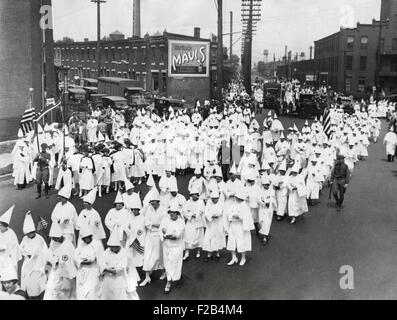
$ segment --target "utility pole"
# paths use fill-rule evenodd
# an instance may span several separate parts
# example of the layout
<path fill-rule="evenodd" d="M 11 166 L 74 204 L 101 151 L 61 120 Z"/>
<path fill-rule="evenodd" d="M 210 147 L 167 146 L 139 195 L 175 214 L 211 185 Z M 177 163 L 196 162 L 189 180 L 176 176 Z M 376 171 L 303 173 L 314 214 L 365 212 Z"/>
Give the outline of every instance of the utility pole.
<path fill-rule="evenodd" d="M 244 45 L 242 57 L 244 58 L 243 69 L 242 71 L 244 79 L 244 86 L 248 94 L 252 94 L 251 84 L 252 62 L 252 41 L 254 33 L 256 30 L 256 24 L 260 19 L 261 14 L 260 13 L 261 0 L 242 0 L 242 14 Z"/>
<path fill-rule="evenodd" d="M 219 100 L 222 100 L 223 78 L 223 0 L 217 0 L 218 22 L 218 42 L 217 63 L 217 80 L 218 96 Z"/>
<path fill-rule="evenodd" d="M 233 48 L 232 50 L 233 44 L 233 11 L 230 11 L 230 51 L 229 49 L 230 53 L 230 59 L 233 53 Z"/>
<path fill-rule="evenodd" d="M 273 73 L 272 78 L 275 78 L 276 68 L 275 63 L 276 65 L 276 56 L 274 52 L 273 59 Z"/>
<path fill-rule="evenodd" d="M 90 1 L 97 4 L 97 51 L 96 55 L 97 63 L 97 68 L 98 78 L 100 77 L 101 73 L 101 55 L 100 57 L 101 51 L 101 15 L 100 17 L 101 9 L 101 4 L 107 2 L 104 0 L 92 0 Z"/>

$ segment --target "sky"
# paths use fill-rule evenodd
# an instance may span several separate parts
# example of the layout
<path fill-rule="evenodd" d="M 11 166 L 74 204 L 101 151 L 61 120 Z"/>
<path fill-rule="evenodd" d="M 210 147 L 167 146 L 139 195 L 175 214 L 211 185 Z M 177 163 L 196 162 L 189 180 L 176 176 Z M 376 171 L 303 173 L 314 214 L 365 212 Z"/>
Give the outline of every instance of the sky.
<path fill-rule="evenodd" d="M 318 0 L 263 0 L 261 8 L 261 19 L 258 23 L 256 34 L 253 39 L 253 62 L 264 60 L 263 52 L 268 49 L 270 62 L 274 53 L 277 60 L 284 55 L 285 44 L 294 54 L 304 52 L 307 58 L 309 55 L 309 47 L 313 45 L 315 41 L 338 31 L 341 25 L 345 27 L 354 27 L 358 23 L 371 23 L 374 18 L 379 19 L 380 13 L 381 0 L 334 0 L 330 1 Z M 162 33 L 165 29 L 169 32 L 192 35 L 194 27 L 201 27 L 201 38 L 210 38 L 211 33 L 217 34 L 217 11 L 216 0 L 141 0 L 141 20 L 142 36 L 146 33 L 153 34 L 158 31 Z M 66 36 L 70 37 L 77 41 L 81 41 L 85 38 L 96 40 L 96 4 L 88 0 L 52 0 L 53 10 L 54 40 L 58 40 Z M 101 7 L 102 36 L 106 35 L 118 29 L 128 37 L 132 36 L 132 0 L 107 0 Z M 241 33 L 242 29 L 241 14 L 241 0 L 223 0 L 223 34 L 230 33 L 230 11 L 233 11 L 233 33 L 233 53 L 241 55 Z M 230 46 L 230 35 L 224 35 L 224 46 Z"/>

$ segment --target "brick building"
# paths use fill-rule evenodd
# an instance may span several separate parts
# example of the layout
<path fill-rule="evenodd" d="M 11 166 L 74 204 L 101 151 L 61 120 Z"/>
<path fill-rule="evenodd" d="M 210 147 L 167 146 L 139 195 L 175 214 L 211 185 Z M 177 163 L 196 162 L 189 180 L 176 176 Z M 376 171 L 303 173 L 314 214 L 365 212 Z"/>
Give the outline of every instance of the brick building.
<path fill-rule="evenodd" d="M 188 102 L 192 103 L 196 98 L 205 99 L 211 98 L 217 95 L 216 78 L 216 63 L 217 43 L 200 37 L 200 28 L 194 28 L 194 36 L 189 36 L 169 33 L 164 30 L 164 34 L 147 35 L 143 38 L 136 37 L 124 39 L 124 35 L 115 32 L 106 40 L 101 42 L 101 65 L 100 76 L 120 77 L 132 79 L 141 80 L 145 90 L 161 94 L 169 97 L 178 98 L 185 97 Z M 75 77 L 88 78 L 97 78 L 98 74 L 96 58 L 96 41 L 65 43 L 59 40 L 55 46 L 55 57 L 60 61 L 62 66 L 69 68 L 69 80 Z M 208 63 L 208 71 L 204 74 L 182 74 L 178 75 L 170 74 L 171 45 L 175 40 L 188 49 L 197 45 L 207 47 L 208 51 L 205 58 Z M 194 63 L 189 57 L 197 58 L 197 54 L 192 51 L 182 55 Z M 195 69 L 190 65 L 187 70 L 191 70 L 195 73 L 199 69 Z M 117 39 L 113 40 L 116 35 Z"/>
<path fill-rule="evenodd" d="M 308 75 L 313 75 L 316 80 L 317 85 L 331 85 L 333 89 L 358 98 L 365 97 L 373 93 L 373 87 L 377 85 L 377 78 L 379 74 L 379 85 L 384 90 L 386 95 L 397 92 L 397 0 L 381 0 L 381 20 L 373 20 L 371 24 L 365 24 L 357 23 L 356 28 L 341 28 L 338 32 L 321 39 L 315 42 L 315 49 L 314 60 L 309 60 L 282 65 L 277 68 L 278 77 L 291 78 L 297 78 L 301 81 Z"/>
<path fill-rule="evenodd" d="M 335 90 L 344 92 L 349 95 L 351 94 L 357 97 L 363 97 L 372 93 L 372 88 L 375 84 L 376 80 L 376 64 L 379 34 L 379 21 L 374 21 L 370 24 L 363 24 L 357 23 L 357 28 L 341 28 L 339 32 L 322 39 L 315 41 L 315 60 L 317 72 L 318 85 L 329 85 Z"/>
<path fill-rule="evenodd" d="M 387 23 L 382 23 L 382 27 L 380 31 L 380 64 L 381 66 L 379 71 L 380 81 L 380 86 L 385 89 L 386 94 L 397 93 L 397 1 L 393 0 L 382 0 L 381 21 Z"/>
<path fill-rule="evenodd" d="M 284 63 L 281 65 L 277 66 L 277 77 L 285 80 L 298 79 L 302 84 L 307 83 L 311 85 L 317 80 L 316 73 L 316 65 L 315 60 L 311 59 L 312 60 L 293 61 L 289 64 Z"/>
<path fill-rule="evenodd" d="M 34 98 L 33 105 L 39 111 L 42 105 L 42 72 L 43 62 L 41 46 L 43 39 L 43 33 L 39 24 L 41 17 L 40 11 L 41 5 L 51 5 L 51 0 L 1 0 L 0 5 L 0 124 L 0 141 L 15 139 L 17 134 L 21 117 L 28 104 L 29 98 L 29 88 L 34 88 Z M 55 73 L 53 63 L 53 49 L 52 30 L 48 29 L 45 32 L 45 54 L 47 61 L 45 68 L 45 90 L 48 97 L 53 97 L 55 93 Z"/>

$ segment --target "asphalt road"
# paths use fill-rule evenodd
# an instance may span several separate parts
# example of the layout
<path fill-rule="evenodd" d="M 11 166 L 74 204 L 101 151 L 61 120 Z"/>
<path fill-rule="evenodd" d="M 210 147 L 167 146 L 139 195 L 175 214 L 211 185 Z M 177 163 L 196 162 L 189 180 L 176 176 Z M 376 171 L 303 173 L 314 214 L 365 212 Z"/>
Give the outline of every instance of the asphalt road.
<path fill-rule="evenodd" d="M 221 299 L 388 299 L 397 299 L 397 278 L 396 259 L 397 203 L 396 190 L 397 164 L 386 162 L 384 146 L 379 142 L 369 147 L 369 158 L 356 166 L 352 180 L 347 193 L 343 212 L 338 213 L 328 199 L 328 189 L 325 189 L 318 205 L 311 208 L 304 220 L 292 226 L 285 221 L 281 222 L 273 221 L 270 243 L 264 248 L 253 235 L 253 250 L 248 256 L 248 263 L 243 267 L 226 265 L 230 258 L 229 252 L 224 251 L 220 262 L 204 262 L 203 257 L 198 261 L 193 256 L 183 266 L 183 284 L 175 287 L 169 296 L 163 294 L 165 282 L 158 280 L 159 275 L 155 273 L 151 286 L 137 289 L 141 299 L 208 299 L 212 300 Z M 39 215 L 50 221 L 51 212 L 57 201 L 54 190 L 50 199 L 35 200 L 35 186 L 22 191 L 15 191 L 12 180 L 0 181 L 0 212 L 2 213 L 12 205 L 17 204 L 10 226 L 17 232 L 18 238 L 22 239 L 22 225 L 25 212 L 32 209 L 34 216 Z M 339 283 L 341 277 L 340 268 L 347 265 L 354 269 L 354 290 L 341 290 Z M 94 206 L 104 218 L 115 198 L 115 193 L 98 200 Z M 178 178 L 179 189 L 185 194 L 189 177 Z M 286 128 L 295 122 L 300 129 L 303 121 L 294 119 L 283 119 Z M 76 198 L 72 201 L 79 213 L 82 208 L 82 201 Z M 384 121 L 380 139 L 382 140 L 386 132 L 386 124 Z"/>

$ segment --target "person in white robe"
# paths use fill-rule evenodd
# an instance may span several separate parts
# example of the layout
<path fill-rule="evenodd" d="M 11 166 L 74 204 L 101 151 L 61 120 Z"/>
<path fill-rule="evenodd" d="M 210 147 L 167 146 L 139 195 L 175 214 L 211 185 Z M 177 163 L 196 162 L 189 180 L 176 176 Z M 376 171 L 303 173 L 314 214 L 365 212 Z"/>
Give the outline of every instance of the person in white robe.
<path fill-rule="evenodd" d="M 251 231 L 255 229 L 250 209 L 246 201 L 247 199 L 247 194 L 244 188 L 240 188 L 235 195 L 236 203 L 226 215 L 227 223 L 227 232 L 228 236 L 227 245 L 227 250 L 231 252 L 232 258 L 228 264 L 230 266 L 238 263 L 237 253 L 241 253 L 241 259 L 239 265 L 244 266 L 246 262 L 246 253 L 252 250 Z"/>
<path fill-rule="evenodd" d="M 23 227 L 24 236 L 20 244 L 20 250 L 23 257 L 23 262 L 21 270 L 21 289 L 25 291 L 29 300 L 40 300 L 43 298 L 45 289 L 46 288 L 47 278 L 45 270 L 48 247 L 47 244 L 41 235 L 37 234 L 35 228 L 33 219 L 29 211 L 25 216 Z"/>
<path fill-rule="evenodd" d="M 65 158 L 62 162 L 60 170 L 59 169 L 58 174 L 55 186 L 55 190 L 59 190 L 65 186 L 69 186 L 72 190 L 74 186 L 73 174 L 71 168 L 68 167 L 67 161 Z"/>
<path fill-rule="evenodd" d="M 181 211 L 183 207 L 186 203 L 186 198 L 182 194 L 178 193 L 178 188 L 176 180 L 170 187 L 170 194 L 168 200 L 169 201 L 162 204 L 165 205 L 167 209 L 172 205 L 175 205 L 178 206 Z"/>
<path fill-rule="evenodd" d="M 81 158 L 79 168 L 79 187 L 80 185 L 79 196 L 81 197 L 86 194 L 91 190 L 94 188 L 95 179 L 94 176 L 95 170 L 95 166 L 93 160 L 89 155 L 88 150 L 85 150 L 85 155 Z"/>
<path fill-rule="evenodd" d="M 206 183 L 205 179 L 202 175 L 201 168 L 197 167 L 194 172 L 194 176 L 189 180 L 188 189 L 189 193 L 191 193 L 193 189 L 194 190 L 198 190 L 200 198 L 200 199 L 205 200 L 206 198 Z"/>
<path fill-rule="evenodd" d="M 136 291 L 137 284 L 132 281 L 132 277 L 129 276 L 129 267 L 128 256 L 126 250 L 123 246 L 123 239 L 119 237 L 122 232 L 119 226 L 115 226 L 107 243 L 108 247 L 99 260 L 101 285 L 100 290 L 100 300 L 139 300 L 139 297 Z"/>
<path fill-rule="evenodd" d="M 287 169 L 286 166 L 286 161 L 283 161 L 280 166 L 279 165 L 278 171 L 274 179 L 274 185 L 276 194 L 277 206 L 277 215 L 276 219 L 277 221 L 281 221 L 285 218 L 284 217 L 287 212 L 288 196 L 288 190 L 287 185 L 288 177 L 286 174 Z"/>
<path fill-rule="evenodd" d="M 183 219 L 180 215 L 180 207 L 174 202 L 170 207 L 168 212 L 170 216 L 166 216 L 160 223 L 161 237 L 163 252 L 164 265 L 167 282 L 164 290 L 165 294 L 170 292 L 172 283 L 181 279 L 183 259 L 184 243 L 184 239 L 185 223 Z"/>
<path fill-rule="evenodd" d="M 58 225 L 62 231 L 62 234 L 67 238 L 74 244 L 76 243 L 75 238 L 75 233 L 76 225 L 78 217 L 77 211 L 72 203 L 68 201 L 71 196 L 71 190 L 69 186 L 64 186 L 58 193 L 58 197 L 59 201 L 54 208 L 51 215 L 51 219 L 52 223 L 51 228 L 55 226 L 53 225 Z"/>
<path fill-rule="evenodd" d="M 0 218 L 0 244 L 3 244 L 5 247 L 5 256 L 10 258 L 14 267 L 17 268 L 18 262 L 22 258 L 19 246 L 19 242 L 16 234 L 13 229 L 9 227 L 11 220 L 12 215 L 15 205 L 12 205 Z"/>
<path fill-rule="evenodd" d="M 311 157 L 310 162 L 308 166 L 306 171 L 307 175 L 306 180 L 306 184 L 308 204 L 312 206 L 316 203 L 314 202 L 319 199 L 320 195 L 320 191 L 324 182 L 324 174 L 320 164 L 318 163 L 318 159 L 315 157 Z"/>
<path fill-rule="evenodd" d="M 172 175 L 171 168 L 167 164 L 165 175 L 163 175 L 160 179 L 159 183 L 160 195 L 160 201 L 164 204 L 169 203 L 170 195 L 170 189 L 172 186 L 177 184 L 176 177 Z"/>
<path fill-rule="evenodd" d="M 106 148 L 102 150 L 102 164 L 101 162 L 102 170 L 102 174 L 98 179 L 98 194 L 100 198 L 102 195 L 102 190 L 104 187 L 106 194 L 110 194 L 111 176 L 112 178 L 111 168 L 113 161 L 111 157 L 109 155 L 110 150 Z"/>
<path fill-rule="evenodd" d="M 261 179 L 261 183 L 262 185 L 259 199 L 260 203 L 258 215 L 259 215 L 259 234 L 262 239 L 262 244 L 265 245 L 268 243 L 269 239 L 270 228 L 272 223 L 273 216 L 277 209 L 276 197 L 274 188 L 271 184 L 271 179 L 267 176 L 263 176 Z"/>
<path fill-rule="evenodd" d="M 122 194 L 122 199 L 123 197 L 125 207 L 127 210 L 131 210 L 132 209 L 132 205 L 134 205 L 137 203 L 141 203 L 140 194 L 139 192 L 135 192 L 135 187 L 133 183 L 131 183 L 131 181 L 127 179 L 125 182 L 125 188 L 126 192 Z"/>
<path fill-rule="evenodd" d="M 190 198 L 184 205 L 181 212 L 185 220 L 185 253 L 183 259 L 187 260 L 189 256 L 190 250 L 197 249 L 196 258 L 199 259 L 201 255 L 201 250 L 203 246 L 204 233 L 206 224 L 204 215 L 205 209 L 205 205 L 202 199 L 200 199 L 198 189 L 190 191 Z"/>
<path fill-rule="evenodd" d="M 89 229 L 92 233 L 93 239 L 97 241 L 101 244 L 106 237 L 105 231 L 102 222 L 101 218 L 97 210 L 93 209 L 93 204 L 95 203 L 97 191 L 96 187 L 89 192 L 85 197 L 84 195 L 83 202 L 84 208 L 78 216 L 76 224 L 76 230 L 80 230 L 78 244 L 81 242 L 82 238 L 81 230 L 85 229 Z"/>
<path fill-rule="evenodd" d="M 151 279 L 150 276 L 153 271 L 160 270 L 164 270 L 163 253 L 160 226 L 161 222 L 167 215 L 167 210 L 164 206 L 160 204 L 160 195 L 155 187 L 150 193 L 149 204 L 143 208 L 143 212 L 145 219 L 146 232 L 143 268 L 145 272 L 145 279 L 139 286 L 145 286 L 151 283 Z M 164 272 L 160 279 L 165 279 L 165 273 Z"/>
<path fill-rule="evenodd" d="M 124 207 L 124 200 L 120 191 L 119 191 L 114 201 L 114 208 L 110 209 L 105 217 L 105 224 L 108 230 L 112 232 L 117 226 L 120 233 L 119 237 L 123 242 L 123 247 L 127 237 L 125 233 L 127 231 L 129 219 L 129 214 L 128 210 Z"/>
<path fill-rule="evenodd" d="M 88 119 L 86 127 L 87 129 L 87 137 L 88 143 L 93 144 L 98 141 L 97 140 L 98 124 L 98 120 L 93 116 L 91 116 L 89 120 Z"/>
<path fill-rule="evenodd" d="M 215 253 L 215 258 L 218 262 L 220 258 L 220 251 L 226 247 L 225 220 L 224 203 L 220 199 L 220 195 L 219 190 L 216 189 L 211 192 L 204 211 L 205 223 L 206 227 L 203 240 L 203 250 L 207 252 L 207 256 L 204 261 L 208 262 L 212 258 L 212 254 Z"/>
<path fill-rule="evenodd" d="M 29 168 L 30 161 L 26 146 L 23 141 L 19 142 L 18 140 L 18 149 L 13 156 L 13 169 L 14 185 L 17 186 L 18 190 L 22 190 L 31 180 L 31 176 Z"/>
<path fill-rule="evenodd" d="M 77 267 L 76 282 L 76 300 L 98 300 L 99 298 L 100 280 L 99 282 L 100 275 L 99 260 L 103 253 L 104 249 L 101 240 L 94 240 L 94 234 L 91 227 L 87 224 L 86 224 L 81 227 L 79 234 L 81 241 L 80 240 L 74 254 L 74 259 Z"/>
<path fill-rule="evenodd" d="M 112 177 L 111 179 L 113 183 L 114 181 L 114 190 L 117 191 L 122 187 L 122 183 L 127 179 L 124 154 L 122 150 L 122 146 L 121 145 L 117 145 L 116 147 L 116 151 L 110 155 L 113 161 L 114 172 L 112 173 Z"/>
<path fill-rule="evenodd" d="M 397 135 L 394 131 L 394 129 L 392 126 L 389 131 L 385 136 L 383 142 L 383 143 L 386 147 L 386 155 L 389 163 L 390 162 L 394 161 L 394 160 L 397 144 Z"/>
<path fill-rule="evenodd" d="M 288 213 L 291 218 L 290 224 L 295 224 L 298 217 L 302 216 L 307 210 L 307 202 L 306 197 L 307 193 L 304 179 L 303 175 L 299 173 L 300 169 L 300 165 L 297 163 L 295 163 L 290 172 L 290 176 L 288 177 L 287 186 L 289 194 L 288 195 Z M 306 209 L 304 204 L 304 203 L 306 203 Z"/>
<path fill-rule="evenodd" d="M 18 277 L 17 272 L 10 261 L 0 268 L 0 301 L 13 301 L 11 300 L 17 301 L 26 300 L 26 293 L 19 287 L 18 282 Z"/>
<path fill-rule="evenodd" d="M 251 172 L 246 176 L 247 180 L 246 187 L 246 192 L 248 196 L 247 203 L 250 209 L 251 214 L 253 219 L 256 232 L 257 235 L 259 235 L 259 211 L 261 191 L 260 186 L 257 179 L 255 170 L 251 170 Z"/>
<path fill-rule="evenodd" d="M 127 247 L 129 257 L 132 261 L 135 267 L 143 267 L 144 254 L 144 250 L 146 234 L 145 221 L 145 217 L 141 214 L 142 208 L 142 203 L 139 197 L 135 197 L 129 200 L 125 200 L 127 206 L 128 202 L 128 208 L 131 212 L 130 213 L 128 226 L 127 230 L 128 236 L 127 244 L 126 249 Z M 124 200 L 125 198 L 123 194 Z"/>
<path fill-rule="evenodd" d="M 46 269 L 48 270 L 48 280 L 46 286 L 44 297 L 43 300 L 75 300 L 76 279 L 77 271 L 76 265 L 74 259 L 74 255 L 75 247 L 69 239 L 63 236 L 62 230 L 57 223 L 53 223 L 49 234 L 51 241 L 48 252 Z"/>

